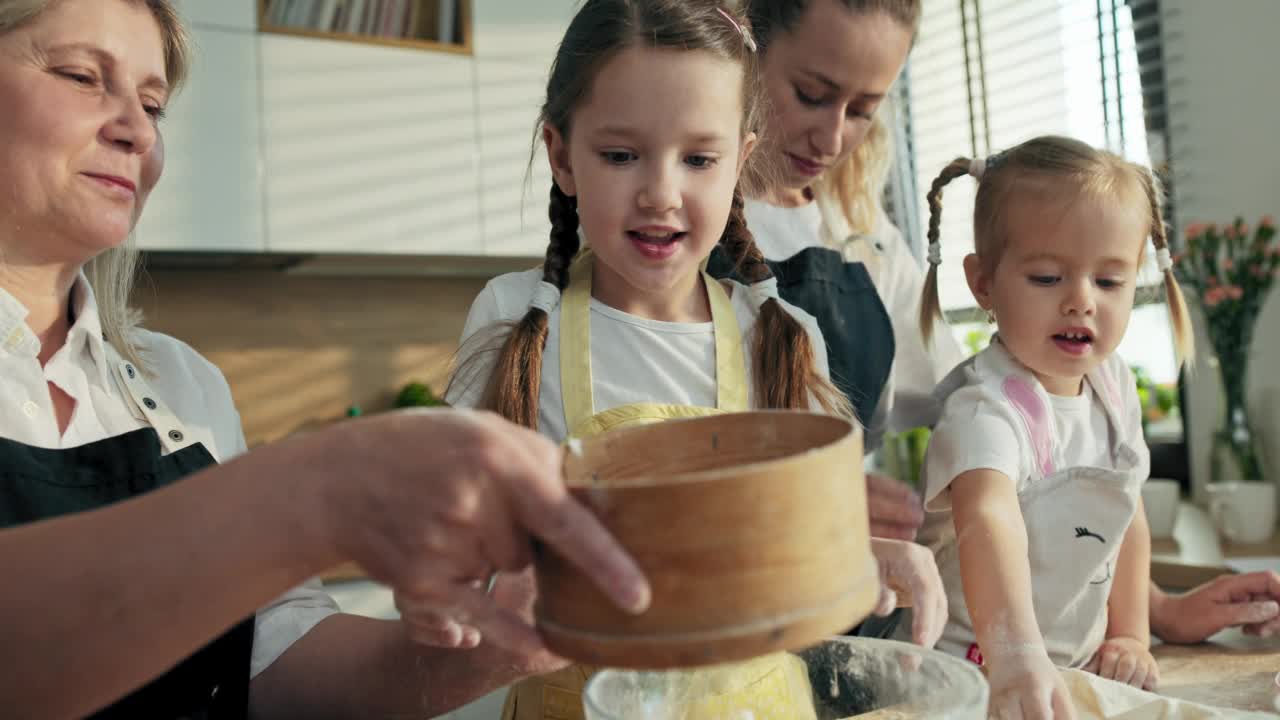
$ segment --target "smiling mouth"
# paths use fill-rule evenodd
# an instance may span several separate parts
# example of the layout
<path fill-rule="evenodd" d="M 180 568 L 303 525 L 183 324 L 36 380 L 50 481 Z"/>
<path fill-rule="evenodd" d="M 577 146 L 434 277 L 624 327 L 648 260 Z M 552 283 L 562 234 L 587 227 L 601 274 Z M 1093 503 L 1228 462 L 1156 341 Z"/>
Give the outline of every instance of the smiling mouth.
<path fill-rule="evenodd" d="M 1070 332 L 1060 333 L 1052 336 L 1055 341 L 1083 345 L 1092 345 L 1094 341 L 1092 334 L 1084 331 L 1072 331 Z"/>
<path fill-rule="evenodd" d="M 663 233 L 659 233 L 647 231 L 627 231 L 627 235 L 633 240 L 639 242 L 656 245 L 667 245 L 680 240 L 687 236 L 687 232 L 678 231 Z"/>
<path fill-rule="evenodd" d="M 84 173 L 85 176 L 100 183 L 134 195 L 137 191 L 136 185 L 131 181 L 123 177 L 93 173 Z"/>

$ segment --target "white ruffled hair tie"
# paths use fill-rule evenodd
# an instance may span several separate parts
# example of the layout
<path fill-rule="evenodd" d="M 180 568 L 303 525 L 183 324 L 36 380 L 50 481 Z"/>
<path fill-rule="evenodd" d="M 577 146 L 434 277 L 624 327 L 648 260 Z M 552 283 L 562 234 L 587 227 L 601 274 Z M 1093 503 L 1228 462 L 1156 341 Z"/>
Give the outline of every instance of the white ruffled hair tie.
<path fill-rule="evenodd" d="M 751 284 L 747 286 L 750 293 L 760 304 L 771 298 L 780 298 L 777 278 L 774 276 Z"/>
<path fill-rule="evenodd" d="M 1173 265 L 1172 255 L 1167 247 L 1163 247 L 1156 250 L 1156 263 L 1158 270 L 1162 273 L 1167 272 L 1172 269 Z"/>
<path fill-rule="evenodd" d="M 974 158 L 970 160 L 968 172 L 971 176 L 979 180 L 981 180 L 986 169 L 986 161 L 982 158 Z"/>
<path fill-rule="evenodd" d="M 561 297 L 561 292 L 557 286 L 545 280 L 538 283 L 529 307 L 540 309 L 549 315 L 559 304 Z"/>
<path fill-rule="evenodd" d="M 940 242 L 935 241 L 928 244 L 928 250 L 927 259 L 930 264 L 936 266 L 941 264 L 942 260 L 942 255 Z"/>

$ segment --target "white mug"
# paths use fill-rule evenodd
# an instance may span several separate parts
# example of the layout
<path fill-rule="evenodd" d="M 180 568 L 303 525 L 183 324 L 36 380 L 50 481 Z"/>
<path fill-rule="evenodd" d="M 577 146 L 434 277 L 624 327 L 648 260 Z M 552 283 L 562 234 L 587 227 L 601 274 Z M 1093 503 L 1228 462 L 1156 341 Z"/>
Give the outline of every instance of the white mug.
<path fill-rule="evenodd" d="M 1206 486 L 1209 497 L 1210 515 L 1223 537 L 1230 542 L 1250 544 L 1270 540 L 1275 530 L 1277 509 L 1276 504 L 1276 486 L 1268 482 L 1229 482 L 1225 483 L 1212 483 Z"/>
<path fill-rule="evenodd" d="M 1141 492 L 1146 516 L 1150 529 L 1152 539 L 1165 539 L 1172 538 L 1179 510 L 1180 494 L 1180 485 L 1177 480 L 1152 478 L 1144 483 Z"/>

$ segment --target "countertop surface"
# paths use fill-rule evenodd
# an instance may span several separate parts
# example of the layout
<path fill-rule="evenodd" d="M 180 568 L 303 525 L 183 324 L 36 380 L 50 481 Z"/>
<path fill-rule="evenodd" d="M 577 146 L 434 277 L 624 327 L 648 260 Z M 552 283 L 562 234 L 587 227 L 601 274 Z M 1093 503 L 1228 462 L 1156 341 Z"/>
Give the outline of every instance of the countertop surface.
<path fill-rule="evenodd" d="M 1160 668 L 1161 680 L 1158 694 L 1199 703 L 1241 710 L 1276 712 L 1274 701 L 1278 689 L 1274 681 L 1280 670 L 1280 640 L 1252 638 L 1234 629 L 1221 632 L 1207 643 L 1196 645 L 1157 645 L 1152 651 Z"/>
<path fill-rule="evenodd" d="M 1275 713 L 1276 676 L 1280 671 L 1280 638 L 1264 639 L 1246 636 L 1237 629 L 1222 631 L 1206 643 L 1195 645 L 1157 645 L 1152 649 L 1161 670 L 1160 694 L 1214 706 Z M 1162 585 L 1173 588 L 1188 588 L 1207 581 L 1228 570 L 1229 563 L 1240 558 L 1268 558 L 1280 560 L 1280 537 L 1258 545 L 1230 545 L 1220 540 L 1207 513 L 1194 505 L 1182 503 L 1172 538 L 1152 540 L 1152 578 Z"/>

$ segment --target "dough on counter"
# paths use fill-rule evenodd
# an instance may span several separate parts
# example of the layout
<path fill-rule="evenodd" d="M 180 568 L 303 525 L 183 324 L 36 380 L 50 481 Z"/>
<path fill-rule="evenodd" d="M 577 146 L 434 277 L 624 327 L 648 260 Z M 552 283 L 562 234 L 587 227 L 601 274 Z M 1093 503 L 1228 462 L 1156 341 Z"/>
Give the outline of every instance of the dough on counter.
<path fill-rule="evenodd" d="M 1213 707 L 1161 696 L 1089 673 L 1080 670 L 1061 669 L 1062 676 L 1074 703 L 1078 720 L 1276 720 L 1272 714 Z"/>

